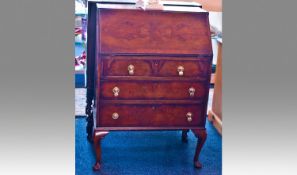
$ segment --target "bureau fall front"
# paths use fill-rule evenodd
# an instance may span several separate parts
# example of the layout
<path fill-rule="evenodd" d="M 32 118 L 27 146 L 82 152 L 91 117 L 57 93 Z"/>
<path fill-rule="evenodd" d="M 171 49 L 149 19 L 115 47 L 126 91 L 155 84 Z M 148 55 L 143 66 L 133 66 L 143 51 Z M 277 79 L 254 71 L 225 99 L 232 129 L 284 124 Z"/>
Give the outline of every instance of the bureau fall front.
<path fill-rule="evenodd" d="M 212 53 L 208 12 L 198 7 L 189 7 L 167 6 L 160 10 L 145 10 L 137 8 L 134 4 L 109 4 L 94 2 L 89 2 L 88 21 L 87 66 L 87 105 L 86 110 L 88 123 L 87 130 L 89 140 L 94 142 L 94 147 L 96 154 L 96 160 L 93 170 L 99 170 L 103 161 L 101 157 L 101 141 L 110 131 L 171 130 L 182 130 L 182 141 L 187 142 L 187 133 L 190 129 L 197 138 L 197 146 L 194 157 L 194 167 L 199 168 L 203 167 L 199 160 L 199 155 L 207 136 L 205 127 L 212 59 Z"/>

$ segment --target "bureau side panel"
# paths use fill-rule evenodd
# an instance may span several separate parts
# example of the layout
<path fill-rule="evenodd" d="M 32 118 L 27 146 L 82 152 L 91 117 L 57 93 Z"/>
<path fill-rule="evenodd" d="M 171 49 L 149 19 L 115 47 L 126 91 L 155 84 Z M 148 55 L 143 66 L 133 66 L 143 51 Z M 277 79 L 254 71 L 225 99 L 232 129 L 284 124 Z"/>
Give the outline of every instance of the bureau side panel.
<path fill-rule="evenodd" d="M 97 12 L 96 4 L 92 2 L 89 2 L 88 5 L 89 6 L 88 11 L 88 22 L 87 35 L 89 36 L 87 44 L 87 58 L 86 77 L 87 99 L 87 104 L 90 105 L 92 104 L 92 100 L 94 99 L 95 91 L 95 80 L 94 78 L 95 74 L 94 74 L 96 67 L 95 69 L 96 63 L 95 65 L 96 51 L 96 25 L 98 21 L 96 16 Z"/>

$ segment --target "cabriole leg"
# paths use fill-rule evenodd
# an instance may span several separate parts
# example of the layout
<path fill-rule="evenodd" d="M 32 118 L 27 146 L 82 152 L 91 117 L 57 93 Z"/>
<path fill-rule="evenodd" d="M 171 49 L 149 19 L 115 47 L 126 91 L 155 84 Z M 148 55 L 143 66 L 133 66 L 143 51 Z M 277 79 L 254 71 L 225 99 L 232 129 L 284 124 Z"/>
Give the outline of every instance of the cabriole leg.
<path fill-rule="evenodd" d="M 87 103 L 85 110 L 87 124 L 86 128 L 87 136 L 88 141 L 93 142 L 93 137 L 94 121 L 93 117 L 92 104 L 92 99 L 88 94 L 87 97 L 86 103 Z"/>
<path fill-rule="evenodd" d="M 110 132 L 106 131 L 96 131 L 94 134 L 94 147 L 96 155 L 96 161 L 93 167 L 93 170 L 96 171 L 100 170 L 101 166 L 101 140 Z"/>
<path fill-rule="evenodd" d="M 190 131 L 187 129 L 183 130 L 182 131 L 182 142 L 187 143 L 188 141 L 188 135 L 186 134 Z"/>
<path fill-rule="evenodd" d="M 87 138 L 89 142 L 93 142 L 93 135 L 94 125 L 93 112 L 90 111 L 87 115 L 86 121 L 87 121 L 86 131 L 87 133 Z"/>
<path fill-rule="evenodd" d="M 201 168 L 202 166 L 202 165 L 199 161 L 199 156 L 202 148 L 205 142 L 207 137 L 207 133 L 205 129 L 201 130 L 192 130 L 192 131 L 198 139 L 196 148 L 194 158 L 194 164 L 195 168 Z"/>

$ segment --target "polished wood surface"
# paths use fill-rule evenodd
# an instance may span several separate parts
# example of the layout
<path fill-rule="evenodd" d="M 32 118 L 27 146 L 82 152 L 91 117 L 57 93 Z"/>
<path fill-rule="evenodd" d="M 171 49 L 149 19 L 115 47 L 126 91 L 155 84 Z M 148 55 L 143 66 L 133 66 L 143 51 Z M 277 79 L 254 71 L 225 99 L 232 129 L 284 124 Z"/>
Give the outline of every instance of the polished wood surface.
<path fill-rule="evenodd" d="M 207 26 L 209 25 L 208 18 L 208 13 L 177 13 L 157 11 L 129 10 L 109 9 L 101 9 L 100 12 L 98 25 L 100 38 L 99 47 L 100 53 L 156 53 L 160 54 L 165 53 L 170 54 L 211 54 L 211 42 L 208 37 L 210 32 Z"/>
<path fill-rule="evenodd" d="M 191 131 L 194 133 L 194 134 L 198 139 L 196 148 L 194 158 L 194 164 L 195 168 L 201 168 L 202 166 L 202 165 L 199 160 L 199 156 L 203 146 L 206 140 L 207 136 L 207 134 L 206 130 L 197 130 L 195 129 Z"/>
<path fill-rule="evenodd" d="M 94 134 L 94 147 L 96 154 L 96 162 L 93 167 L 93 170 L 98 171 L 96 170 L 100 170 L 101 166 L 101 152 L 102 154 L 101 147 L 101 140 L 110 132 L 106 131 L 96 131 Z"/>
<path fill-rule="evenodd" d="M 100 107 L 100 117 L 97 122 L 97 126 L 102 127 L 120 126 L 125 127 L 131 127 L 135 126 L 142 127 L 155 127 L 170 126 L 177 127 L 198 126 L 202 126 L 205 120 L 201 116 L 203 111 L 202 106 L 196 105 L 149 105 L 143 104 L 131 105 L 115 104 L 111 105 L 106 103 L 105 105 L 103 101 Z M 192 120 L 190 121 L 186 120 L 188 119 L 187 114 L 189 111 L 192 115 Z M 112 116 L 113 113 L 118 113 L 119 117 L 117 119 L 113 119 Z"/>
<path fill-rule="evenodd" d="M 167 7 L 162 10 L 141 10 L 130 4 L 102 4 L 94 2 L 89 2 L 88 27 L 88 58 L 87 80 L 88 89 L 86 113 L 88 114 L 88 122 L 87 129 L 89 141 L 93 141 L 96 154 L 96 162 L 93 169 L 98 170 L 102 167 L 100 142 L 109 131 L 118 131 L 127 130 L 131 131 L 144 130 L 183 130 L 182 139 L 186 140 L 187 133 L 190 129 L 197 136 L 198 141 L 194 159 L 194 167 L 199 168 L 203 167 L 199 161 L 199 155 L 206 138 L 205 124 L 209 84 L 211 72 L 212 53 L 208 17 L 208 12 L 197 7 L 181 7 L 173 6 Z"/>
<path fill-rule="evenodd" d="M 185 82 L 181 83 L 177 81 L 176 82 L 170 81 L 172 82 L 163 82 L 155 81 L 157 82 L 148 81 L 142 82 L 144 81 L 123 81 L 117 80 L 119 81 L 109 81 L 101 83 L 101 98 L 104 99 L 171 99 L 175 100 L 182 99 L 195 99 L 204 98 L 208 93 L 208 88 L 203 83 L 195 82 Z M 114 96 L 113 89 L 115 87 L 119 87 L 120 91 L 118 96 Z M 193 96 L 190 95 L 189 90 L 190 88 L 194 88 L 195 92 Z"/>
<path fill-rule="evenodd" d="M 180 57 L 173 57 L 151 56 L 114 56 L 110 57 L 102 57 L 103 71 L 103 76 L 146 76 L 169 77 L 179 77 L 177 69 L 181 65 L 184 69 L 182 77 L 191 77 L 204 76 L 208 76 L 209 63 L 209 59 L 205 58 L 193 57 L 189 57 L 181 59 Z M 132 75 L 129 74 L 128 68 L 129 64 L 134 66 L 134 74 Z"/>

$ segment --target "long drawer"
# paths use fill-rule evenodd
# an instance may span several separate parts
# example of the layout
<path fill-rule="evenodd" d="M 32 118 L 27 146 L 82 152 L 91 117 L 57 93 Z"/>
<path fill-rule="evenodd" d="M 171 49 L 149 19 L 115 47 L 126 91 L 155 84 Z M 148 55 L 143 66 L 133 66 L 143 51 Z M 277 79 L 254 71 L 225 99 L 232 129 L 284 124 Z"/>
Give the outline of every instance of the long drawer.
<path fill-rule="evenodd" d="M 195 77 L 199 76 L 204 77 L 208 75 L 210 67 L 210 59 L 206 58 L 201 58 L 190 57 L 186 58 L 178 57 L 165 57 L 157 56 L 153 57 L 147 56 L 106 56 L 102 58 L 103 70 L 103 76 L 144 76 L 167 77 Z"/>
<path fill-rule="evenodd" d="M 97 120 L 97 127 L 118 127 L 116 126 L 124 127 L 131 127 L 135 126 L 142 127 L 160 127 L 164 126 L 179 127 L 199 127 L 204 126 L 205 118 L 203 114 L 203 105 L 197 105 L 183 104 L 185 105 L 177 104 L 179 105 L 169 104 L 132 104 L 129 105 L 125 104 L 110 104 L 102 102 L 100 103 L 100 107 L 99 114 L 100 116 Z"/>
<path fill-rule="evenodd" d="M 151 81 L 116 81 L 101 81 L 100 99 L 125 99 L 129 100 L 138 99 L 157 99 L 178 100 L 185 100 L 202 99 L 208 94 L 206 84 L 201 82 L 191 82 L 169 81 L 165 82 Z"/>

